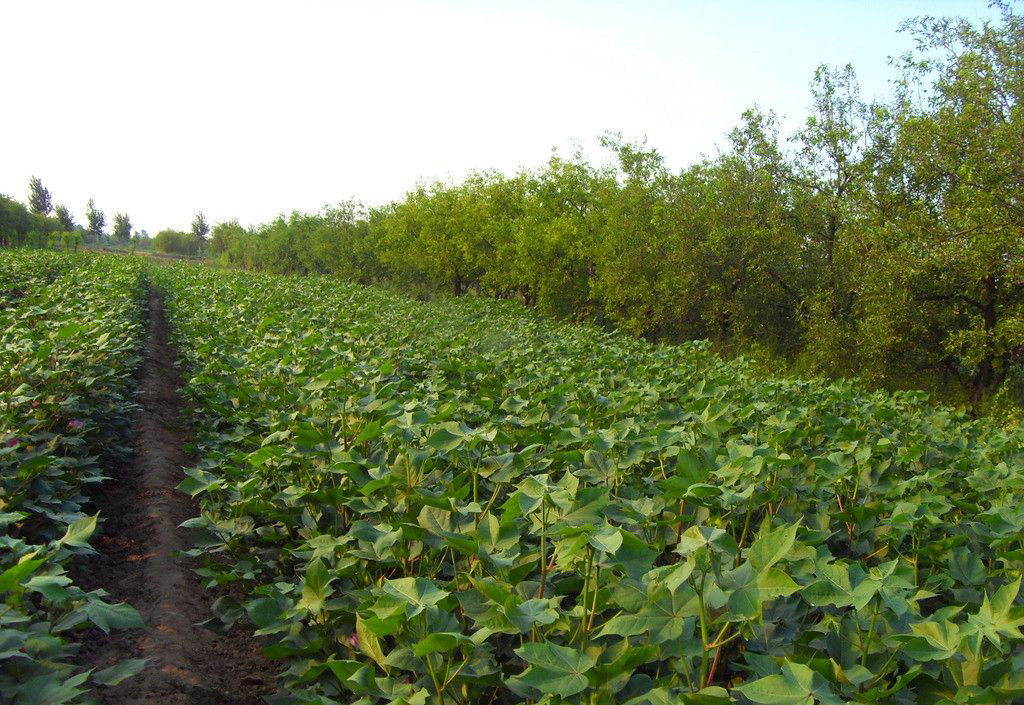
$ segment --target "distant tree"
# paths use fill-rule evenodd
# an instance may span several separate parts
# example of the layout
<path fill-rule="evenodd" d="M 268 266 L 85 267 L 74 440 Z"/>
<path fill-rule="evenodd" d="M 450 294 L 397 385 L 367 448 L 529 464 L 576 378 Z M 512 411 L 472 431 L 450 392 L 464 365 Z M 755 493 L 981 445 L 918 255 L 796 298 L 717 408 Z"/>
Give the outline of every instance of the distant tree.
<path fill-rule="evenodd" d="M 168 229 L 159 232 L 153 238 L 152 243 L 155 250 L 162 253 L 194 256 L 200 254 L 201 242 L 193 232 L 182 232 Z"/>
<path fill-rule="evenodd" d="M 9 247 L 20 246 L 24 244 L 28 232 L 33 228 L 33 217 L 24 205 L 0 193 L 0 247 Z"/>
<path fill-rule="evenodd" d="M 93 199 L 88 199 L 86 212 L 88 224 L 87 230 L 94 241 L 103 237 L 103 229 L 106 223 L 104 212 L 95 207 Z"/>
<path fill-rule="evenodd" d="M 76 231 L 65 231 L 61 237 L 64 249 L 76 252 L 81 242 L 81 234 Z"/>
<path fill-rule="evenodd" d="M 195 217 L 192 223 L 192 232 L 198 240 L 205 241 L 210 231 L 209 225 L 202 212 L 198 212 Z"/>
<path fill-rule="evenodd" d="M 117 213 L 114 219 L 113 238 L 119 242 L 126 243 L 130 241 L 131 237 L 131 225 L 129 217 L 125 214 Z"/>
<path fill-rule="evenodd" d="M 57 205 L 55 208 L 55 214 L 61 225 L 64 232 L 69 232 L 74 230 L 75 225 L 74 216 L 65 205 Z"/>
<path fill-rule="evenodd" d="M 30 192 L 29 203 L 31 211 L 38 215 L 48 215 L 53 209 L 52 201 L 50 192 L 44 187 L 41 181 L 38 177 L 33 176 L 30 180 Z"/>

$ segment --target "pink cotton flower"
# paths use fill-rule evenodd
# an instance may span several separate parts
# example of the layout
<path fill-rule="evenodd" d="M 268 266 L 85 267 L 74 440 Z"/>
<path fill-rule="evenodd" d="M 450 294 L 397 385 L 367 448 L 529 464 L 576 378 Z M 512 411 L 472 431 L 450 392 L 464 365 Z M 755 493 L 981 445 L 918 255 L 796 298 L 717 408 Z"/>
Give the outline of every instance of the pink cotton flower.
<path fill-rule="evenodd" d="M 6 446 L 9 447 L 13 447 L 19 444 L 19 438 L 11 438 L 6 442 Z"/>
<path fill-rule="evenodd" d="M 68 430 L 72 431 L 76 431 L 84 428 L 84 422 L 77 420 L 70 420 L 67 425 Z"/>
<path fill-rule="evenodd" d="M 348 641 L 349 645 L 354 649 L 358 649 L 359 645 L 359 638 L 357 633 L 354 632 L 349 636 Z"/>

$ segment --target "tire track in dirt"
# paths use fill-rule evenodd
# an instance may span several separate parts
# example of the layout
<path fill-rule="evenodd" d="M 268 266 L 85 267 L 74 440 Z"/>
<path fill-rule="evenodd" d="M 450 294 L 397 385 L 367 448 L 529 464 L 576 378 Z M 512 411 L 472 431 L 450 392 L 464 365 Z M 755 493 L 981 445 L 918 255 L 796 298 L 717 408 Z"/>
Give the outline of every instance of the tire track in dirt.
<path fill-rule="evenodd" d="M 193 461 L 183 450 L 190 437 L 179 421 L 186 404 L 178 392 L 180 378 L 174 364 L 176 353 L 168 341 L 168 328 L 161 299 L 151 292 L 144 362 L 139 374 L 140 410 L 136 413 L 133 461 L 117 469 L 94 498 L 103 518 L 102 535 L 92 541 L 99 553 L 80 566 L 80 584 L 87 589 L 104 588 L 112 594 L 112 601 L 127 601 L 139 610 L 148 627 L 144 629 L 115 631 L 109 636 L 94 628 L 83 635 L 80 661 L 87 667 L 104 668 L 124 658 L 151 658 L 146 670 L 116 687 L 98 689 L 104 705 L 251 705 L 264 702 L 260 696 L 274 691 L 274 668 L 263 658 L 258 640 L 240 626 L 222 636 L 195 624 L 209 617 L 212 598 L 192 571 L 194 561 L 176 554 L 190 547 L 187 532 L 178 525 L 199 512 L 195 501 L 174 489 L 184 477 L 182 469 Z"/>

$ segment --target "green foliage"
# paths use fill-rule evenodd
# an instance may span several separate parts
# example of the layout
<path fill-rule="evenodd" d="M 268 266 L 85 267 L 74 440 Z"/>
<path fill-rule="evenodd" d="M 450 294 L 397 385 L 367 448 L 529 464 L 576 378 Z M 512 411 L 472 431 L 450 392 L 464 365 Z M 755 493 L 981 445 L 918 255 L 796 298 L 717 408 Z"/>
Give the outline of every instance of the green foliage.
<path fill-rule="evenodd" d="M 117 213 L 114 219 L 114 224 L 112 236 L 115 241 L 122 243 L 130 242 L 132 229 L 129 217 L 125 214 Z"/>
<path fill-rule="evenodd" d="M 292 278 L 179 265 L 155 268 L 195 408 L 197 464 L 180 487 L 200 500 L 203 513 L 189 522 L 207 584 L 234 588 L 216 612 L 222 622 L 244 621 L 268 639 L 266 653 L 283 662 L 283 702 L 695 703 L 903 703 L 1014 702 L 1024 695 L 1024 603 L 1021 599 L 1024 431 L 1010 432 L 928 404 L 922 394 L 859 393 L 851 384 L 755 378 L 743 361 L 724 362 L 700 342 L 668 347 L 531 315 L 515 304 L 462 296 L 424 302 L 328 277 Z"/>
<path fill-rule="evenodd" d="M 98 516 L 86 514 L 86 488 L 104 480 L 104 466 L 124 458 L 132 401 L 133 372 L 138 362 L 142 327 L 143 279 L 139 264 L 132 259 L 21 251 L 0 254 L 0 395 L 0 530 L 4 536 L 0 550 L 0 638 L 4 655 L 0 671 L 0 702 L 84 703 L 84 683 L 113 684 L 142 668 L 134 661 L 96 673 L 78 672 L 73 658 L 79 647 L 67 641 L 68 633 L 92 625 L 104 630 L 142 626 L 139 614 L 127 604 L 107 604 L 104 590 L 82 591 L 67 575 L 68 563 L 75 555 L 91 551 L 88 541 L 96 529 Z"/>
<path fill-rule="evenodd" d="M 41 181 L 38 177 L 33 176 L 30 180 L 30 192 L 29 203 L 32 213 L 41 216 L 46 216 L 50 214 L 53 209 L 52 200 L 49 190 L 44 187 Z"/>
<path fill-rule="evenodd" d="M 191 227 L 191 232 L 196 239 L 200 241 L 205 241 L 210 232 L 210 228 L 205 216 L 202 212 L 198 212 L 193 220 Z"/>
<path fill-rule="evenodd" d="M 903 89 L 891 110 L 892 136 L 886 139 L 877 170 L 886 201 L 880 215 L 888 222 L 881 234 L 886 249 L 866 282 L 863 328 L 867 354 L 876 368 L 886 368 L 892 376 L 927 369 L 959 384 L 976 407 L 1009 379 L 1024 362 L 1024 307 L 1021 228 L 1024 224 L 1014 200 L 1024 182 L 1024 171 L 1018 158 L 1024 121 L 1018 106 L 1024 94 L 1024 19 L 1004 7 L 1003 23 L 975 27 L 964 21 L 923 20 L 909 27 L 931 61 L 907 62 Z"/>
<path fill-rule="evenodd" d="M 1019 156 L 1024 23 L 1007 5 L 1000 21 L 976 27 L 965 21 L 923 20 L 906 26 L 918 42 L 920 55 L 902 61 L 896 94 L 887 104 L 863 101 L 853 67 L 818 67 L 810 86 L 812 109 L 800 130 L 781 138 L 774 114 L 748 109 L 720 154 L 673 174 L 655 149 L 607 134 L 601 141 L 612 157 L 607 165 L 593 166 L 579 152 L 509 176 L 492 172 L 474 173 L 458 184 L 436 182 L 419 186 L 400 200 L 365 213 L 353 206 L 312 216 L 296 213 L 247 232 L 235 226 L 222 230 L 211 252 L 221 264 L 284 273 L 330 273 L 363 283 L 386 281 L 421 295 L 473 293 L 516 300 L 558 317 L 596 322 L 652 340 L 708 339 L 724 352 L 753 353 L 768 366 L 837 377 L 856 375 L 873 387 L 926 389 L 946 400 L 1014 423 L 1024 398 L 1012 381 L 1024 374 L 1023 223 L 1016 200 L 1024 182 Z"/>
<path fill-rule="evenodd" d="M 191 256 L 197 256 L 201 253 L 202 245 L 201 241 L 191 232 L 176 231 L 172 229 L 166 229 L 157 233 L 152 240 L 152 246 L 154 250 L 161 253 Z"/>
<path fill-rule="evenodd" d="M 106 222 L 104 212 L 96 208 L 93 199 L 90 198 L 87 204 L 86 214 L 88 224 L 87 231 L 92 241 L 97 242 L 101 241 L 104 235 L 104 229 Z"/>
<path fill-rule="evenodd" d="M 24 247 L 43 248 L 47 247 L 49 235 L 55 232 L 60 232 L 62 228 L 58 219 L 32 213 L 26 206 L 0 193 L 0 247 Z"/>
<path fill-rule="evenodd" d="M 60 223 L 62 229 L 66 232 L 70 232 L 74 230 L 75 226 L 74 216 L 67 207 L 62 204 L 58 204 L 55 209 L 55 216 Z"/>

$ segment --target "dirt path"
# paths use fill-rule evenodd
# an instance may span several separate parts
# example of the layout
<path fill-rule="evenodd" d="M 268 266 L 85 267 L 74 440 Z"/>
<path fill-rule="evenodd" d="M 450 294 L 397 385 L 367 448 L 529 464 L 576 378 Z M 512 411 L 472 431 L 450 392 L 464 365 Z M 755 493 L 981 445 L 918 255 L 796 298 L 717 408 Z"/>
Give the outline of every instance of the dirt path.
<path fill-rule="evenodd" d="M 135 418 L 135 455 L 132 462 L 119 470 L 96 498 L 103 520 L 102 535 L 92 541 L 99 554 L 82 567 L 81 582 L 87 588 L 104 587 L 116 601 L 127 601 L 139 610 L 148 627 L 144 630 L 119 631 L 107 636 L 95 629 L 84 638 L 82 660 L 88 667 L 103 668 L 123 658 L 150 658 L 150 665 L 140 674 L 116 687 L 99 689 L 105 705 L 249 705 L 263 702 L 260 695 L 273 692 L 274 668 L 262 658 L 258 641 L 239 627 L 222 636 L 194 624 L 209 617 L 210 598 L 191 569 L 194 563 L 175 554 L 189 547 L 187 533 L 177 525 L 199 512 L 193 500 L 174 489 L 184 476 L 180 469 L 191 461 L 183 449 L 189 438 L 179 419 L 185 404 L 177 390 L 181 380 L 174 366 L 175 352 L 168 342 L 168 329 L 161 300 L 151 293 L 145 357 L 139 378 L 141 408 Z"/>

